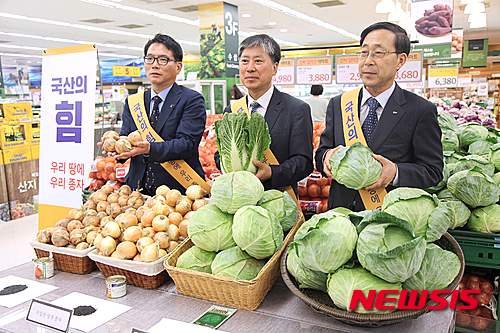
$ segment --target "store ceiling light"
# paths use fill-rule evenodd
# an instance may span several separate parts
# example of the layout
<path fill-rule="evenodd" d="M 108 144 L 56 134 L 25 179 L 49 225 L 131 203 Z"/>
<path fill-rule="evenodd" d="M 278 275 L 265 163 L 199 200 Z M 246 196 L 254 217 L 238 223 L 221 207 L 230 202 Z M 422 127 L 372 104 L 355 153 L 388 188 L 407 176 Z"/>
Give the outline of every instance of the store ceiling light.
<path fill-rule="evenodd" d="M 23 46 L 19 45 L 5 44 L 0 44 L 0 48 L 20 49 L 30 50 L 41 51 L 44 49 L 39 47 Z"/>
<path fill-rule="evenodd" d="M 359 36 L 351 33 L 345 30 L 334 25 L 328 23 L 295 10 L 289 8 L 274 1 L 266 0 L 252 0 L 252 1 L 261 5 L 283 13 L 290 16 L 298 18 L 326 29 L 340 34 L 344 36 L 355 40 L 359 40 Z"/>
<path fill-rule="evenodd" d="M 98 27 L 91 26 L 79 24 L 74 24 L 66 22 L 45 19 L 41 18 L 31 17 L 15 14 L 0 12 L 0 17 L 20 20 L 40 23 L 67 27 L 77 29 L 113 34 L 122 35 L 141 38 L 146 39 L 150 39 L 151 35 L 137 33 L 119 30 L 102 28 Z M 188 45 L 199 46 L 200 43 L 176 39 L 179 43 Z"/>
<path fill-rule="evenodd" d="M 393 11 L 395 7 L 394 1 L 392 0 L 380 0 L 378 4 L 376 6 L 376 13 L 380 13 L 382 14 L 389 13 Z"/>
<path fill-rule="evenodd" d="M 299 46 L 302 44 L 299 44 L 285 40 L 280 39 L 273 37 L 273 38 L 278 44 L 292 46 Z M 245 38 L 254 35 L 261 34 L 257 32 L 247 32 L 239 31 L 240 41 L 240 42 Z"/>
<path fill-rule="evenodd" d="M 268 25 L 273 26 L 277 25 L 277 22 L 273 21 L 269 22 L 268 21 Z"/>
<path fill-rule="evenodd" d="M 252 17 L 252 15 L 247 13 L 245 13 L 240 16 L 243 18 L 248 18 Z"/>
<path fill-rule="evenodd" d="M 485 11 L 485 7 L 484 3 L 478 2 L 474 2 L 466 5 L 464 10 L 464 14 L 468 15 L 478 13 L 484 13 Z"/>
<path fill-rule="evenodd" d="M 101 56 L 109 57 L 120 58 L 125 58 L 130 59 L 141 58 L 141 56 L 135 55 L 131 55 L 117 54 L 111 53 L 99 52 L 98 55 Z"/>
<path fill-rule="evenodd" d="M 31 58 L 40 58 L 43 56 L 39 55 L 30 55 L 26 54 L 12 53 L 0 53 L 0 56 L 14 57 Z"/>
<path fill-rule="evenodd" d="M 468 22 L 471 23 L 475 23 L 486 22 L 486 14 L 484 13 L 475 13 L 477 14 L 473 14 L 468 17 Z"/>
<path fill-rule="evenodd" d="M 388 17 L 388 21 L 393 22 L 397 22 L 401 20 L 405 14 L 405 13 L 402 9 L 401 3 L 398 2 L 395 7 L 394 10 L 389 13 Z"/>
<path fill-rule="evenodd" d="M 462 5 L 466 5 L 472 3 L 484 2 L 484 0 L 461 0 L 460 3 Z"/>
<path fill-rule="evenodd" d="M 279 30 L 281 31 L 279 32 L 285 33 L 289 31 L 287 30 L 289 29 L 283 28 Z"/>

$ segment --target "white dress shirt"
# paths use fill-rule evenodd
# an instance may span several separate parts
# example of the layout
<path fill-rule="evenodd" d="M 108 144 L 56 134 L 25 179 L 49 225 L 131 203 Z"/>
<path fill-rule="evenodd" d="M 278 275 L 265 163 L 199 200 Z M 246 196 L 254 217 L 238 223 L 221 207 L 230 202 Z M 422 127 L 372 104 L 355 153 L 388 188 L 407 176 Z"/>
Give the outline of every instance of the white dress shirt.
<path fill-rule="evenodd" d="M 248 96 L 248 108 L 251 112 L 251 104 L 255 101 L 261 105 L 257 108 L 256 112 L 260 114 L 264 117 L 265 117 L 266 111 L 268 107 L 273 94 L 274 88 L 273 84 L 261 97 L 256 100 L 253 99 L 249 93 Z"/>
<path fill-rule="evenodd" d="M 149 116 L 151 116 L 151 111 L 152 113 L 154 103 L 153 98 L 153 97 L 158 96 L 163 100 L 158 105 L 160 112 L 162 109 L 162 107 L 167 97 L 167 96 L 173 85 L 172 85 L 161 91 L 162 92 L 157 93 L 152 89 L 151 88 L 151 92 L 150 109 L 149 107 L 150 112 Z"/>

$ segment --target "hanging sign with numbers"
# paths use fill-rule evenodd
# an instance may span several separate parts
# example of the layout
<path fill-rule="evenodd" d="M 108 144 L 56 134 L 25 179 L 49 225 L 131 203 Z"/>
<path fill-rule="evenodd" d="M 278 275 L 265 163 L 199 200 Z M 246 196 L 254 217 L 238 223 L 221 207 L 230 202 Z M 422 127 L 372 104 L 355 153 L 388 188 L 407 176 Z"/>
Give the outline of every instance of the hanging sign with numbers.
<path fill-rule="evenodd" d="M 429 66 L 428 73 L 428 88 L 440 88 L 457 87 L 458 83 L 458 74 L 459 70 L 457 66 L 449 67 L 441 67 Z"/>
<path fill-rule="evenodd" d="M 292 58 L 282 58 L 279 64 L 278 69 L 276 74 L 273 78 L 273 84 L 284 85 L 289 85 L 295 83 L 295 60 Z"/>
<path fill-rule="evenodd" d="M 333 60 L 331 56 L 323 56 L 321 57 L 305 57 L 297 59 L 296 66 L 297 84 L 327 84 L 331 83 L 332 79 L 332 70 Z"/>

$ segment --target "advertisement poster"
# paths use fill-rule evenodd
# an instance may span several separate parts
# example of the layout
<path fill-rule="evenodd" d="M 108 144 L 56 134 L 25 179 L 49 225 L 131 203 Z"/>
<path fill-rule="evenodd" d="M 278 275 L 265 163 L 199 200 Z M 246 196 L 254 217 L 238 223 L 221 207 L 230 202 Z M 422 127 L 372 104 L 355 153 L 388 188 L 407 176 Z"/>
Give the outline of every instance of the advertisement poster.
<path fill-rule="evenodd" d="M 28 66 L 24 65 L 8 65 L 6 66 L 2 66 L 3 78 L 4 86 L 6 95 L 18 95 L 22 94 L 29 93 L 29 83 L 28 76 L 29 70 Z"/>
<path fill-rule="evenodd" d="M 42 66 L 40 65 L 31 65 L 29 68 L 29 86 L 32 87 L 41 87 L 41 78 Z"/>
<path fill-rule="evenodd" d="M 463 63 L 463 67 L 483 67 L 487 66 L 488 46 L 488 39 L 476 39 L 474 40 L 465 40 L 464 44 Z"/>
<path fill-rule="evenodd" d="M 452 32 L 451 56 L 451 58 L 455 58 L 460 59 L 462 58 L 463 46 L 464 42 L 463 37 L 463 29 L 453 29 Z"/>
<path fill-rule="evenodd" d="M 102 57 L 99 61 L 101 73 L 102 81 L 104 84 L 109 83 L 117 83 L 126 82 L 141 81 L 141 78 L 146 79 L 144 68 L 144 62 L 142 58 L 130 59 L 102 59 Z M 126 68 L 130 68 L 132 67 L 136 69 L 127 74 Z M 137 73 L 138 70 L 141 73 Z"/>

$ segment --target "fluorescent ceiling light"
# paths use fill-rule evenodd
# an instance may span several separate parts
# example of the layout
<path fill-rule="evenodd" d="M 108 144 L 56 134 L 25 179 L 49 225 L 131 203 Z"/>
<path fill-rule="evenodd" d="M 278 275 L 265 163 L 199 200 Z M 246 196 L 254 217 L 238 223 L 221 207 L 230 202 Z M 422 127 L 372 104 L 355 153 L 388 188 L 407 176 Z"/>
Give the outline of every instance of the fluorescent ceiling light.
<path fill-rule="evenodd" d="M 393 11 L 395 7 L 394 2 L 393 0 L 381 0 L 376 6 L 376 13 L 380 13 L 382 14 L 389 13 Z"/>
<path fill-rule="evenodd" d="M 19 49 L 33 50 L 37 51 L 41 51 L 44 49 L 39 47 L 22 46 L 18 45 L 4 44 L 0 44 L 0 48 L 4 48 Z"/>
<path fill-rule="evenodd" d="M 469 23 L 480 22 L 486 22 L 486 14 L 484 13 L 475 13 L 477 14 L 473 14 L 468 17 L 468 21 Z"/>
<path fill-rule="evenodd" d="M 281 31 L 279 32 L 285 33 L 289 31 L 287 30 L 289 29 L 283 28 L 279 30 Z"/>
<path fill-rule="evenodd" d="M 471 14 L 480 13 L 484 13 L 485 11 L 485 7 L 484 3 L 474 2 L 466 5 L 464 10 L 464 14 L 468 15 Z"/>
<path fill-rule="evenodd" d="M 147 15 L 175 22 L 183 23 L 195 26 L 199 26 L 199 20 L 192 20 L 179 17 L 167 14 L 164 14 L 159 12 L 130 6 L 120 4 L 113 1 L 105 0 L 80 0 L 80 1 L 101 6 L 113 8 Z"/>
<path fill-rule="evenodd" d="M 268 21 L 268 25 L 272 26 L 277 25 L 277 22 L 273 21 L 269 22 Z"/>
<path fill-rule="evenodd" d="M 26 54 L 12 53 L 0 53 L 0 56 L 15 57 L 32 58 L 42 58 L 42 56 L 40 55 L 30 55 Z"/>
<path fill-rule="evenodd" d="M 240 16 L 243 18 L 249 18 L 253 15 L 246 13 L 245 13 Z"/>
<path fill-rule="evenodd" d="M 135 33 L 126 31 L 112 29 L 108 29 L 86 25 L 78 24 L 74 24 L 66 22 L 51 20 L 20 15 L 2 12 L 0 12 L 0 17 L 35 22 L 40 23 L 60 26 L 91 31 L 102 32 L 112 34 L 122 35 L 142 38 L 146 39 L 150 39 L 151 35 Z M 176 39 L 179 43 L 188 45 L 199 46 L 200 43 Z"/>
<path fill-rule="evenodd" d="M 355 40 L 359 40 L 359 36 L 351 33 L 345 30 L 333 25 L 313 17 L 307 15 L 303 13 L 289 8 L 276 2 L 268 0 L 252 0 L 252 1 L 261 5 L 283 13 L 290 16 L 295 17 L 300 19 L 311 23 L 321 27 L 338 33 L 342 35 L 350 38 Z"/>
<path fill-rule="evenodd" d="M 141 56 L 133 55 L 114 54 L 113 53 L 98 52 L 98 55 L 101 56 L 109 57 L 122 58 L 132 58 L 136 59 L 137 58 L 141 58 Z"/>
<path fill-rule="evenodd" d="M 293 46 L 300 46 L 300 44 L 280 39 L 273 37 L 274 40 L 279 44 Z M 254 32 L 247 32 L 239 31 L 240 38 L 241 37 L 246 37 L 259 34 L 260 33 Z M 240 42 L 241 44 L 241 39 Z"/>

